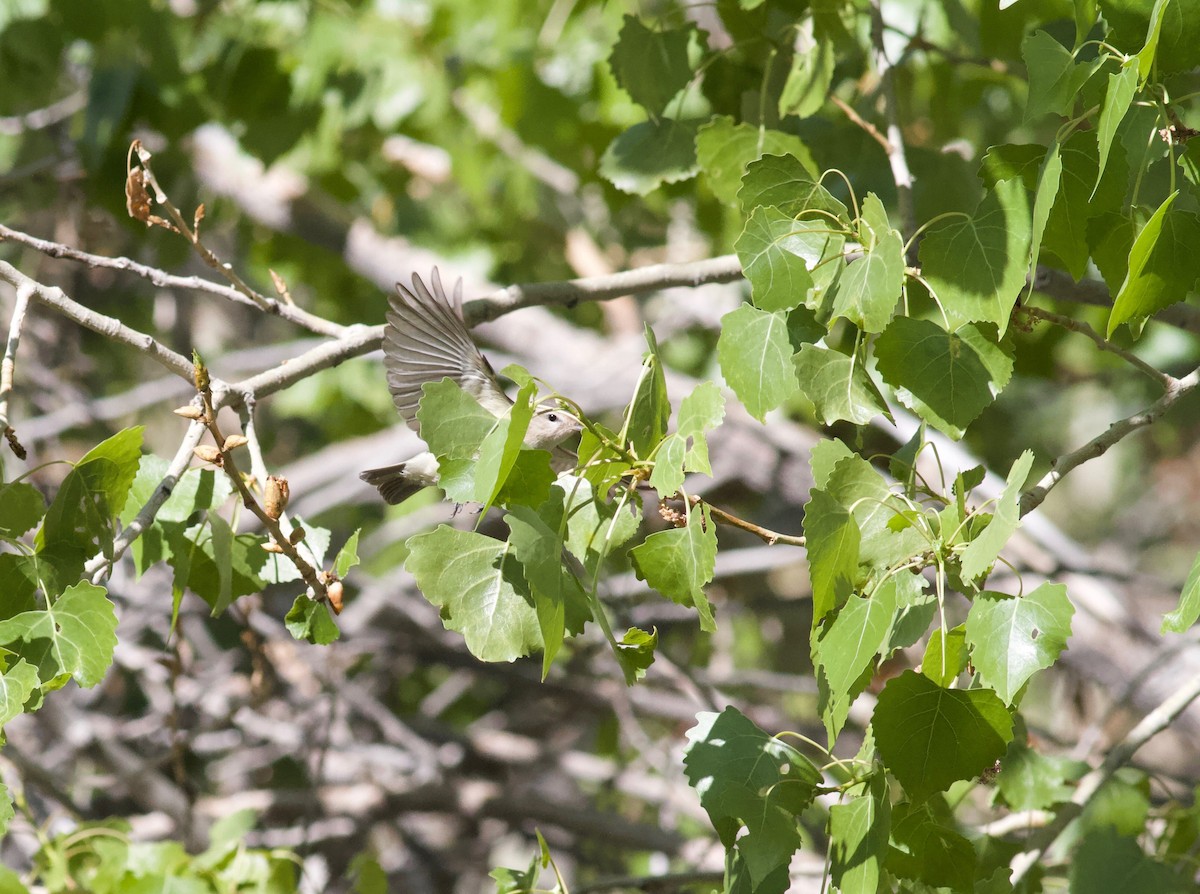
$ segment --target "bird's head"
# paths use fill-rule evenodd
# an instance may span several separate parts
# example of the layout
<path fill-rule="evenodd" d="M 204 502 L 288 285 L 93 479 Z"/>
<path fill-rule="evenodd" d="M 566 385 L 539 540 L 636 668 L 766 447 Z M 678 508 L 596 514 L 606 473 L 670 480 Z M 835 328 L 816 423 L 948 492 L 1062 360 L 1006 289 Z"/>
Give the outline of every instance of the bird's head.
<path fill-rule="evenodd" d="M 534 449 L 551 450 L 582 430 L 581 421 L 572 414 L 558 407 L 542 407 L 535 414 L 531 420 L 524 439 L 525 445 Z"/>

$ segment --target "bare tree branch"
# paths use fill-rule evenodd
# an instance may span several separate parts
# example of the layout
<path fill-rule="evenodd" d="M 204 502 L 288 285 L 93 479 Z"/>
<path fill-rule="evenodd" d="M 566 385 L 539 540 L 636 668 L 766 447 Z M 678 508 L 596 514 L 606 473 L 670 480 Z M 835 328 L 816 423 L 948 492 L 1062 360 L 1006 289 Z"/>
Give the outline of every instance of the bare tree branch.
<path fill-rule="evenodd" d="M 23 459 L 24 450 L 16 439 L 15 432 L 11 424 L 9 406 L 11 393 L 14 385 L 15 359 L 20 340 L 25 317 L 33 291 L 29 284 L 24 284 L 17 287 L 13 311 L 10 321 L 9 331 L 3 358 L 0 362 L 0 434 L 4 435 L 17 455 Z"/>
<path fill-rule="evenodd" d="M 113 258 L 89 253 L 55 242 L 38 238 L 0 224 L 0 239 L 27 246 L 52 257 L 75 261 L 91 267 L 127 271 L 145 279 L 162 288 L 171 288 L 212 294 L 243 305 L 252 306 L 322 335 L 341 337 L 348 328 L 294 306 L 263 295 L 261 303 L 253 301 L 235 288 L 207 280 L 198 276 L 177 276 L 160 269 L 142 264 L 125 257 Z"/>
<path fill-rule="evenodd" d="M 1059 457 L 1054 461 L 1054 466 L 1035 486 L 1024 493 L 1021 500 L 1021 515 L 1027 514 L 1040 505 L 1052 488 L 1075 468 L 1090 460 L 1101 456 L 1127 436 L 1137 430 L 1153 423 L 1169 410 L 1173 405 L 1200 385 L 1200 367 L 1181 379 L 1171 378 L 1164 395 L 1144 410 L 1113 423 L 1107 430 L 1076 450 Z"/>
<path fill-rule="evenodd" d="M 1030 842 L 1027 848 L 1013 858 L 1010 864 L 1013 871 L 1011 882 L 1015 885 L 1039 862 L 1050 847 L 1117 771 L 1131 760 L 1136 752 L 1152 738 L 1168 728 L 1200 694 L 1200 674 L 1195 674 L 1178 689 L 1144 717 L 1123 739 L 1110 748 L 1101 765 L 1082 778 L 1069 804 L 1061 808 L 1054 822 L 1044 828 Z"/>

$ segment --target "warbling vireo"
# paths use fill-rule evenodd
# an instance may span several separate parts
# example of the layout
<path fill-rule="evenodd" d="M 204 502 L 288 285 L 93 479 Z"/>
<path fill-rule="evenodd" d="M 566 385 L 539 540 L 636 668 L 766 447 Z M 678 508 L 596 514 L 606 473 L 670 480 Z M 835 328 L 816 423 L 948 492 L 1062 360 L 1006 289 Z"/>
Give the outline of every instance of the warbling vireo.
<path fill-rule="evenodd" d="M 419 434 L 420 428 L 417 412 L 424 384 L 450 378 L 495 416 L 503 416 L 514 403 L 503 390 L 488 360 L 479 352 L 462 319 L 462 278 L 456 283 L 452 302 L 446 296 L 436 266 L 431 276 L 432 292 L 415 273 L 411 289 L 397 282 L 397 295 L 391 297 L 383 344 L 387 381 L 395 406 L 408 425 Z M 438 462 L 428 450 L 404 462 L 362 472 L 359 477 L 377 488 L 385 501 L 395 505 L 425 487 L 438 484 Z M 552 451 L 555 470 L 561 471 L 574 465 L 574 455 L 559 445 L 582 428 L 578 419 L 559 408 L 540 407 L 530 422 L 524 440 L 525 447 Z"/>

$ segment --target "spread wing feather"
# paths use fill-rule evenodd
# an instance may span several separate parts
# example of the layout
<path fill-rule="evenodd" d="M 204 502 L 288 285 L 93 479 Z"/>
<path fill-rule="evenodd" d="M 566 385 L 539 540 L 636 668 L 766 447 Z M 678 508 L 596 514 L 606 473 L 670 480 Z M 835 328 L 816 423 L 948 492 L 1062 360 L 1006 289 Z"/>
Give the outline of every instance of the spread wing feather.
<path fill-rule="evenodd" d="M 457 280 L 452 303 L 447 297 L 435 266 L 431 279 L 432 290 L 414 273 L 411 288 L 398 283 L 396 296 L 391 297 L 383 345 L 388 384 L 396 407 L 409 426 L 419 433 L 420 425 L 416 415 L 424 384 L 450 378 L 492 412 L 500 414 L 511 402 L 504 393 L 490 365 L 477 348 L 462 320 L 462 279 Z"/>

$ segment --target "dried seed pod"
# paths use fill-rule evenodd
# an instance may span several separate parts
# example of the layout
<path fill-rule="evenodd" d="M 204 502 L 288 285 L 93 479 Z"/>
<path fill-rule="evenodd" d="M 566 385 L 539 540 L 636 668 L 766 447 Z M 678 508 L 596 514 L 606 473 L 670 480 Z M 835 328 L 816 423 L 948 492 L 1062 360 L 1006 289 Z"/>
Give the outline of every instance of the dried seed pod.
<path fill-rule="evenodd" d="M 289 485 L 287 479 L 279 476 L 268 476 L 264 496 L 264 508 L 267 515 L 273 519 L 279 519 L 287 505 L 290 494 Z"/>
<path fill-rule="evenodd" d="M 261 544 L 261 548 L 265 551 L 278 554 L 285 552 L 282 546 L 273 540 L 268 540 Z"/>
<path fill-rule="evenodd" d="M 296 527 L 291 532 L 288 538 L 290 543 L 294 545 L 298 544 L 304 540 L 306 536 L 306 530 L 302 527 Z"/>
<path fill-rule="evenodd" d="M 236 434 L 227 436 L 223 444 L 222 450 L 227 452 L 244 445 L 248 443 L 248 439 L 242 435 Z"/>
<path fill-rule="evenodd" d="M 181 417 L 189 419 L 196 420 L 203 418 L 203 410 L 191 404 L 179 407 L 173 410 L 173 413 Z"/>
<path fill-rule="evenodd" d="M 343 584 L 336 580 L 327 586 L 326 590 L 330 606 L 336 616 L 342 612 L 343 606 Z"/>
<path fill-rule="evenodd" d="M 209 445 L 200 445 L 194 448 L 194 455 L 202 461 L 215 465 L 222 465 L 222 457 L 220 452 L 215 446 Z"/>

